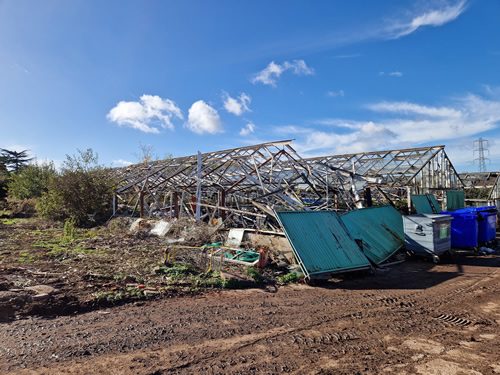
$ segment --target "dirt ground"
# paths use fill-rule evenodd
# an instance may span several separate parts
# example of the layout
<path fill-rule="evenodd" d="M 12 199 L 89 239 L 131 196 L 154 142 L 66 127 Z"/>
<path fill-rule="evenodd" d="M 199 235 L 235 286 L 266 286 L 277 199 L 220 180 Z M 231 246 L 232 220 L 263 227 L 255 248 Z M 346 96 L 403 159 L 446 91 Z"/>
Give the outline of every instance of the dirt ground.
<path fill-rule="evenodd" d="M 12 309 L 14 316 L 0 323 L 0 373 L 5 374 L 278 374 L 493 374 L 500 373 L 500 253 L 479 256 L 462 251 L 445 263 L 437 265 L 425 260 L 412 259 L 368 274 L 353 274 L 316 286 L 270 283 L 243 290 L 208 289 L 198 293 L 188 292 L 182 284 L 156 299 L 142 299 L 113 306 L 82 304 L 82 300 L 102 290 L 107 282 L 120 289 L 123 278 L 99 279 L 95 276 L 73 285 L 81 294 L 72 295 L 65 277 L 82 262 L 89 268 L 79 278 L 89 274 L 103 276 L 96 264 L 89 266 L 82 257 L 61 261 L 35 252 L 35 248 L 14 249 L 12 242 L 16 231 L 34 232 L 41 223 L 25 222 L 7 228 L 7 223 L 0 227 L 0 241 L 3 251 L 0 261 L 3 283 L 28 283 L 37 272 L 45 272 L 44 283 L 60 290 L 40 305 L 56 302 L 60 294 L 60 303 L 73 304 L 78 308 L 64 310 L 36 309 Z M 132 238 L 126 247 L 130 257 L 157 245 L 153 240 Z M 80 242 L 80 247 L 92 239 L 97 248 L 114 236 L 102 234 Z M 128 277 L 133 270 L 123 268 Z"/>

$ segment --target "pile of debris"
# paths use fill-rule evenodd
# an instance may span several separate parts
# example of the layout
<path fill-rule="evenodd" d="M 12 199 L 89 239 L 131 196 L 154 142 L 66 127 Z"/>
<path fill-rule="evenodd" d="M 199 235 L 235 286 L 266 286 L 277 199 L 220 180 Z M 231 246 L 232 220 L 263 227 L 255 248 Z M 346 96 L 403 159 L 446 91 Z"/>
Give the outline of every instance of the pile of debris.
<path fill-rule="evenodd" d="M 262 231 L 244 228 L 232 228 L 220 233 L 217 226 L 201 225 L 194 221 L 137 219 L 131 226 L 131 231 L 147 230 L 149 234 L 165 237 L 165 242 L 168 252 L 165 256 L 165 260 L 177 249 L 191 249 L 200 259 L 197 264 L 207 264 L 220 270 L 226 264 L 230 263 L 264 267 L 269 257 L 278 267 L 294 267 L 301 272 L 307 280 L 317 278 L 329 277 L 333 274 L 379 267 L 404 246 L 404 237 L 402 216 L 391 205 L 355 210 L 339 215 L 333 211 L 281 211 L 275 212 L 283 231 Z M 206 243 L 202 246 L 194 246 L 190 244 Z"/>

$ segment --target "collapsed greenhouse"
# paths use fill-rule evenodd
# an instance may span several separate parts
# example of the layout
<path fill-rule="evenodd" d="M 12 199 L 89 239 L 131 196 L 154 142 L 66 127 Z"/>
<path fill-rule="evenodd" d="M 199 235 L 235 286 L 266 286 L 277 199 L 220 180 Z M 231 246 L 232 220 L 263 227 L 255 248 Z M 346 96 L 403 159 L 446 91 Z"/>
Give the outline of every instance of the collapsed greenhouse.
<path fill-rule="evenodd" d="M 500 203 L 500 185 L 499 181 L 500 175 L 496 172 L 479 172 L 475 173 L 461 173 L 460 177 L 463 183 L 466 196 L 466 200 L 467 204 L 472 206 L 485 205 L 494 205 L 498 206 Z"/>
<path fill-rule="evenodd" d="M 444 146 L 436 146 L 386 151 L 378 151 L 310 158 L 303 158 L 292 148 L 292 139 L 212 152 L 137 164 L 112 170 L 118 182 L 114 203 L 114 215 L 123 212 L 131 216 L 175 218 L 188 217 L 229 227 L 260 228 L 278 229 L 274 211 L 289 210 L 315 211 L 322 210 L 349 211 L 353 209 L 374 205 L 391 204 L 403 210 L 409 210 L 410 194 L 433 193 L 444 205 L 446 197 L 445 190 L 463 190 L 463 183 L 445 152 Z"/>

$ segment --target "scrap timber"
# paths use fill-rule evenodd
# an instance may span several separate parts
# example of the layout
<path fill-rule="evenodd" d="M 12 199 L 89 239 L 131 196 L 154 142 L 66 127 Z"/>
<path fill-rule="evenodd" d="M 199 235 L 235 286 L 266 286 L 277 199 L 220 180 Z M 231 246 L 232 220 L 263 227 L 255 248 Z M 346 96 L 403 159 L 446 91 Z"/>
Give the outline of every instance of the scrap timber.
<path fill-rule="evenodd" d="M 114 214 L 121 210 L 133 215 L 170 218 L 191 217 L 227 227 L 262 228 L 280 229 L 274 213 L 281 210 L 295 211 L 300 210 L 306 211 L 329 210 L 346 211 L 362 207 L 368 187 L 374 199 L 384 203 L 392 203 L 407 198 L 410 192 L 423 193 L 449 189 L 461 189 L 462 183 L 446 154 L 443 146 L 328 156 L 303 159 L 291 146 L 291 139 L 219 151 L 143 163 L 112 169 L 118 184 L 115 194 Z"/>

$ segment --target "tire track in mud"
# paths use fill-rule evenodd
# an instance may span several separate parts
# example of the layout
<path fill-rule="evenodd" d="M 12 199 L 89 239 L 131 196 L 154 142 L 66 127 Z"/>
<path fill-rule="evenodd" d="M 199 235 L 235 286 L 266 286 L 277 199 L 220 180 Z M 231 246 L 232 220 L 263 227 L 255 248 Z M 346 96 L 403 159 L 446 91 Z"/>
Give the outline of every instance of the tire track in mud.
<path fill-rule="evenodd" d="M 307 350 L 316 347 L 321 347 L 327 345 L 336 344 L 338 352 L 345 351 L 345 346 L 354 340 L 366 340 L 367 336 L 363 331 L 346 331 L 342 332 L 334 331 L 329 332 L 324 330 L 320 332 L 317 330 L 338 319 L 339 317 L 330 319 L 327 319 L 320 323 L 312 325 L 297 332 L 293 333 L 290 331 L 269 337 L 264 337 L 251 345 L 255 345 L 262 340 L 269 344 L 274 344 L 279 343 L 294 347 L 301 351 Z M 443 297 L 438 292 L 435 297 L 416 301 L 414 293 L 401 296 L 379 296 L 375 299 L 384 307 L 393 306 L 396 310 L 400 307 L 411 307 L 422 302 L 426 305 L 434 304 Z M 464 298 L 466 290 L 473 290 L 474 285 L 468 280 L 463 280 L 458 286 L 452 285 L 440 288 L 448 292 L 453 291 L 457 300 Z M 450 315 L 442 314 L 434 318 L 440 319 L 448 323 L 461 326 L 467 326 L 473 323 L 472 321 Z M 372 311 L 368 314 L 363 311 L 359 311 L 339 318 L 342 319 L 352 318 L 357 319 L 364 319 L 369 318 L 373 321 L 378 317 L 380 312 Z M 394 327 L 386 327 L 382 330 L 377 327 L 376 321 L 373 326 L 369 324 L 371 330 L 367 332 L 369 336 L 378 333 L 382 331 L 391 332 Z M 355 299 L 348 301 L 342 301 L 344 306 L 348 304 L 355 307 L 356 303 Z M 245 368 L 256 370 L 255 365 Z M 410 297 L 412 302 L 403 302 Z M 443 328 L 438 326 L 435 330 L 440 330 Z M 394 326 L 399 325 L 399 327 L 401 322 L 397 322 Z M 431 329 L 429 333 L 436 331 Z M 412 326 L 410 321 L 408 326 Z M 418 293 L 423 295 L 426 293 Z M 359 301 L 357 303 L 359 307 Z"/>
<path fill-rule="evenodd" d="M 10 344 L 0 355 L 12 364 L 20 364 L 32 368 L 39 365 L 56 366 L 68 359 L 76 360 L 83 374 L 90 354 L 99 357 L 101 362 L 123 361 L 122 369 L 134 372 L 140 368 L 150 374 L 208 372 L 216 373 L 297 372 L 309 364 L 329 362 L 323 358 L 337 358 L 346 369 L 377 372 L 376 365 L 395 355 L 383 352 L 386 346 L 381 339 L 388 335 L 399 337 L 409 334 L 426 336 L 459 337 L 467 330 L 478 324 L 478 319 L 473 318 L 463 310 L 461 305 L 482 293 L 498 290 L 499 276 L 495 274 L 461 275 L 424 289 L 381 289 L 368 293 L 363 289 L 282 288 L 278 295 L 253 292 L 223 296 L 187 299 L 112 309 L 110 314 L 104 315 L 94 312 L 71 318 L 63 317 L 51 321 L 43 320 L 21 321 L 1 326 L 0 340 L 5 341 L 11 335 L 30 337 L 21 349 Z M 140 354 L 145 348 L 153 351 L 162 361 L 154 360 L 151 352 Z M 54 352 L 59 358 L 51 357 Z"/>
<path fill-rule="evenodd" d="M 465 326 L 471 325 L 473 322 L 467 319 L 465 319 L 451 315 L 443 314 L 441 314 L 434 318 L 439 319 L 443 321 L 451 323 L 456 325 Z"/>
<path fill-rule="evenodd" d="M 344 299 L 336 303 L 330 303 L 322 304 L 333 307 L 342 305 L 355 310 L 351 313 L 330 319 L 304 329 L 300 333 L 292 334 L 281 334 L 270 339 L 262 339 L 270 344 L 278 342 L 294 347 L 301 352 L 307 351 L 313 348 L 320 348 L 325 351 L 325 346 L 330 347 L 334 346 L 334 350 L 329 350 L 330 354 L 336 353 L 343 354 L 348 353 L 363 354 L 363 345 L 352 345 L 353 342 L 365 341 L 367 345 L 371 336 L 379 334 L 398 333 L 403 328 L 411 328 L 412 333 L 423 332 L 433 335 L 437 332 L 448 330 L 448 323 L 462 327 L 470 325 L 472 321 L 451 315 L 443 314 L 436 316 L 445 322 L 447 326 L 436 325 L 429 330 L 427 321 L 436 305 L 445 306 L 458 303 L 474 292 L 477 285 L 490 277 L 484 277 L 477 280 L 459 280 L 458 284 L 451 283 L 440 286 L 431 292 L 423 291 L 416 293 L 395 293 L 380 295 L 368 296 L 373 308 L 367 310 L 367 299 L 356 296 Z M 366 327 L 361 331 L 327 331 L 317 332 L 336 320 L 364 320 Z M 391 324 L 380 328 L 378 318 L 387 313 L 387 307 L 394 312 L 403 314 Z M 420 319 L 413 321 L 407 317 L 408 313 L 414 306 L 420 306 Z M 279 368 L 281 372 L 295 372 L 300 370 L 299 363 L 293 364 L 288 362 L 287 366 Z M 249 365 L 243 364 L 241 369 L 251 371 L 263 368 L 254 363 Z M 444 302 L 443 294 L 451 294 Z M 400 308 L 410 308 L 402 312 Z"/>

